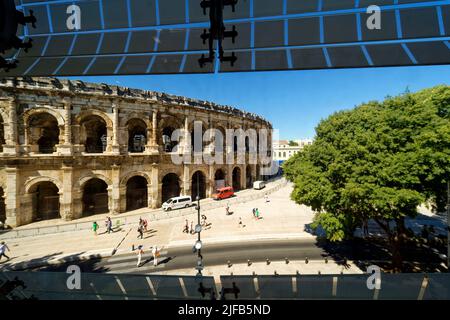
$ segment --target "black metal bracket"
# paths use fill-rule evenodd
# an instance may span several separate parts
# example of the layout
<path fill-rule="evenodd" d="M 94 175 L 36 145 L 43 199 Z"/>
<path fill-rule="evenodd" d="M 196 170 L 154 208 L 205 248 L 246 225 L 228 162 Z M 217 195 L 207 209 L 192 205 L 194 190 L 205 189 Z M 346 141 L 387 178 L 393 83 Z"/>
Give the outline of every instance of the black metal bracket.
<path fill-rule="evenodd" d="M 32 10 L 29 10 L 29 16 L 27 16 L 22 12 L 16 9 L 15 2 L 14 0 L 4 0 L 0 2 L 0 53 L 2 54 L 11 49 L 23 49 L 26 53 L 32 46 L 32 38 L 25 41 L 19 38 L 17 35 L 18 26 L 21 25 L 31 24 L 33 28 L 36 28 L 36 23 L 37 21 Z M 14 60 L 7 61 L 4 57 L 0 56 L 0 69 L 4 69 L 7 73 L 11 69 L 16 68 L 18 61 Z"/>
<path fill-rule="evenodd" d="M 218 45 L 219 57 L 220 62 L 230 62 L 232 67 L 238 59 L 233 51 L 230 56 L 225 56 L 223 48 L 223 40 L 226 38 L 231 38 L 234 44 L 238 33 L 234 24 L 231 31 L 227 31 L 224 24 L 223 13 L 225 6 L 231 6 L 233 12 L 235 12 L 235 7 L 239 0 L 202 0 L 200 5 L 203 10 L 204 15 L 206 15 L 206 9 L 209 9 L 210 27 L 208 31 L 204 29 L 203 33 L 200 37 L 205 45 L 208 40 L 209 48 L 209 55 L 206 57 L 204 53 L 199 60 L 200 67 L 203 68 L 208 63 L 213 63 L 215 59 L 214 48 L 214 41 L 217 41 Z"/>

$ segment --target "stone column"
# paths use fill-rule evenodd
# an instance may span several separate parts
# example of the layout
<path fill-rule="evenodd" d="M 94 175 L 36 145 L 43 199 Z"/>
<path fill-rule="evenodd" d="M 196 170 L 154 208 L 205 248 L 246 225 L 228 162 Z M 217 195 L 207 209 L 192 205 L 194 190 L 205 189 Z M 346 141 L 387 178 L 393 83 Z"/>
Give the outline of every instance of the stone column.
<path fill-rule="evenodd" d="M 182 195 L 188 196 L 191 195 L 191 182 L 190 169 L 188 165 L 184 165 L 183 172 L 183 191 Z M 196 199 L 192 199 L 193 201 Z"/>
<path fill-rule="evenodd" d="M 119 136 L 119 105 L 114 103 L 113 104 L 112 106 L 113 110 L 113 130 L 112 149 L 112 153 L 115 154 L 120 154 L 120 147 L 118 138 Z"/>
<path fill-rule="evenodd" d="M 207 197 L 211 197 L 212 195 L 215 191 L 215 167 L 212 165 L 210 165 L 209 168 L 209 175 L 208 179 L 209 183 L 209 187 L 207 190 Z"/>
<path fill-rule="evenodd" d="M 120 166 L 119 166 L 115 164 L 111 166 L 112 172 L 112 184 L 113 185 L 108 188 L 110 191 L 110 195 L 109 199 L 111 202 L 110 207 L 109 205 L 111 214 L 116 215 L 120 213 Z"/>
<path fill-rule="evenodd" d="M 158 121 L 157 123 L 158 111 L 156 110 L 154 110 L 152 114 L 152 132 L 150 141 L 149 152 L 154 154 L 159 152 L 158 143 L 158 136 L 157 138 L 158 132 Z"/>
<path fill-rule="evenodd" d="M 189 124 L 190 120 L 188 116 L 186 116 L 184 120 L 184 137 L 183 152 L 186 154 L 192 153 L 191 152 L 192 149 L 191 146 L 193 142 L 190 141 L 190 139 Z"/>
<path fill-rule="evenodd" d="M 4 191 L 5 199 L 5 203 L 6 219 L 5 223 L 7 226 L 14 227 L 20 226 L 21 224 L 25 224 L 25 222 L 21 221 L 21 217 L 19 215 L 19 205 L 20 207 L 19 191 L 18 170 L 15 168 L 6 168 L 6 188 Z"/>
<path fill-rule="evenodd" d="M 156 163 L 152 164 L 151 177 L 151 193 L 149 193 L 149 198 L 150 196 L 152 200 L 152 204 L 151 207 L 153 208 L 157 208 L 161 206 L 161 200 L 162 195 L 161 193 L 162 183 L 159 183 L 159 170 L 158 166 Z"/>
<path fill-rule="evenodd" d="M 64 142 L 63 144 L 58 146 L 57 148 L 57 152 L 62 155 L 72 155 L 73 150 L 72 143 L 72 136 L 71 115 L 71 103 L 68 101 L 64 101 L 65 112 L 64 113 Z"/>
<path fill-rule="evenodd" d="M 6 136 L 5 139 L 5 144 L 3 147 L 3 151 L 4 155 L 9 155 L 13 156 L 17 154 L 19 150 L 18 141 L 17 115 L 16 110 L 16 103 L 15 98 L 8 100 L 8 114 L 9 112 L 8 127 L 5 131 Z"/>
<path fill-rule="evenodd" d="M 62 190 L 60 190 L 61 194 L 60 199 L 60 212 L 61 218 L 67 221 L 73 220 L 73 219 L 81 217 L 81 211 L 79 215 L 74 212 L 73 199 L 73 168 L 68 166 L 62 166 L 63 178 L 63 185 Z"/>

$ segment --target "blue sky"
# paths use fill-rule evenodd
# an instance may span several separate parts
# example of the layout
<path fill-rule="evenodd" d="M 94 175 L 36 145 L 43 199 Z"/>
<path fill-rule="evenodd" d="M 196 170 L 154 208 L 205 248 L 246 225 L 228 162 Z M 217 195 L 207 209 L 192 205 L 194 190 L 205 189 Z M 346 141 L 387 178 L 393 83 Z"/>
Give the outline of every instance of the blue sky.
<path fill-rule="evenodd" d="M 76 77 L 84 81 L 95 82 L 102 82 L 134 88 L 139 88 L 212 101 L 219 104 L 231 105 L 244 110 L 256 113 L 268 119 L 279 132 L 282 139 L 291 139 L 313 137 L 315 127 L 319 121 L 336 111 L 351 108 L 362 103 L 373 100 L 382 100 L 389 95 L 395 95 L 405 92 L 407 87 L 412 92 L 425 88 L 441 84 L 450 85 L 450 66 L 427 66 L 423 67 L 408 67 L 301 71 L 237 73 L 225 74 L 189 75 L 116 76 L 94 77 Z"/>

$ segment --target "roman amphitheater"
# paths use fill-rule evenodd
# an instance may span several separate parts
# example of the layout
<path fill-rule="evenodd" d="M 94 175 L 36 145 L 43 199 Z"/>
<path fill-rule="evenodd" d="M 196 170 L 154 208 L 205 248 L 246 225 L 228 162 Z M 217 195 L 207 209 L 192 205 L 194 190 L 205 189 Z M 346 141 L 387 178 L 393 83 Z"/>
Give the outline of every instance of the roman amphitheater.
<path fill-rule="evenodd" d="M 184 153 L 193 149 L 188 138 L 193 131 L 194 123 L 200 121 L 203 129 L 216 128 L 222 131 L 232 128 L 272 130 L 271 124 L 259 116 L 230 107 L 192 99 L 148 91 L 52 78 L 0 78 L 0 220 L 10 227 L 14 227 L 48 219 L 59 219 L 70 220 L 101 213 L 117 214 L 145 207 L 158 209 L 165 200 L 178 195 L 190 195 L 202 198 L 209 197 L 218 186 L 229 185 L 237 189 L 249 188 L 253 181 L 260 178 L 260 161 L 251 162 L 247 153 L 243 162 L 218 164 L 192 163 L 175 164 L 172 160 L 173 149 Z M 176 128 L 183 131 L 186 136 L 177 143 L 169 139 Z M 224 151 L 236 155 L 236 148 L 227 145 Z M 269 141 L 267 155 L 271 158 L 271 149 Z"/>

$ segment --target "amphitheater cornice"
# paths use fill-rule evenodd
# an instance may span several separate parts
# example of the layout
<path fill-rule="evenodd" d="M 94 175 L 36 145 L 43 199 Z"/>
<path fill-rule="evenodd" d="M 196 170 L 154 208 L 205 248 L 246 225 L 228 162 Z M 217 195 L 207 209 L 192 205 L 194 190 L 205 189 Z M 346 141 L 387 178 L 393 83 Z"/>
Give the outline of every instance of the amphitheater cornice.
<path fill-rule="evenodd" d="M 45 95 L 58 96 L 62 96 L 67 100 L 67 96 L 106 99 L 111 99 L 131 103 L 140 103 L 154 105 L 182 107 L 191 108 L 197 111 L 203 111 L 214 112 L 258 122 L 272 128 L 271 122 L 253 113 L 248 112 L 229 106 L 219 105 L 212 102 L 189 98 L 159 92 L 137 89 L 132 89 L 113 85 L 89 83 L 78 80 L 61 79 L 48 77 L 42 78 L 18 77 L 20 78 L 6 78 L 0 79 L 0 87 L 6 91 L 13 90 L 19 90 L 35 92 L 41 90 Z M 10 100 L 12 98 L 7 96 L 0 99 Z"/>

